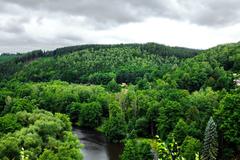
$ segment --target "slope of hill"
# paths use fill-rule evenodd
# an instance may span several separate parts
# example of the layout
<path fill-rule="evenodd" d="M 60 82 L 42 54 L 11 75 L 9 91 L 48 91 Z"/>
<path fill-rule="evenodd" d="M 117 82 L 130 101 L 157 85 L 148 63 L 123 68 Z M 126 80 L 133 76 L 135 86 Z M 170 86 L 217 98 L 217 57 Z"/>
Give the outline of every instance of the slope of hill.
<path fill-rule="evenodd" d="M 71 82 L 85 83 L 106 84 L 113 78 L 117 78 L 119 83 L 123 82 L 134 83 L 138 77 L 143 77 L 147 73 L 152 73 L 162 67 L 168 68 L 167 64 L 178 64 L 180 59 L 191 57 L 195 56 L 199 51 L 198 50 L 176 47 L 170 47 L 153 43 L 148 43 L 146 44 L 131 44 L 109 45 L 86 45 L 60 48 L 53 51 L 44 52 L 40 51 L 35 51 L 24 54 L 16 59 L 1 65 L 1 69 L 2 79 L 13 76 L 16 72 L 20 71 L 16 77 L 23 81 L 45 81 L 59 79 Z M 12 66 L 12 68 L 8 68 L 5 66 Z M 131 78 L 125 78 L 129 76 Z"/>
<path fill-rule="evenodd" d="M 0 64 L 3 63 L 5 63 L 9 61 L 13 60 L 18 56 L 14 54 L 1 54 L 0 57 Z"/>
<path fill-rule="evenodd" d="M 233 43 L 221 45 L 216 46 L 205 51 L 194 58 L 197 61 L 208 61 L 208 62 L 213 64 L 218 62 L 225 70 L 229 70 L 239 72 L 240 70 L 240 44 L 239 42 L 237 43 Z"/>
<path fill-rule="evenodd" d="M 240 47 L 239 43 L 220 45 L 207 50 L 198 50 L 176 47 L 170 47 L 153 43 L 145 44 L 97 45 L 87 45 L 67 47 L 45 52 L 40 50 L 27 53 L 0 63 L 0 158 L 17 159 L 23 154 L 28 156 L 32 159 L 45 159 L 49 157 L 56 159 L 63 156 L 72 159 L 82 159 L 79 142 L 71 133 L 71 123 L 78 126 L 98 130 L 104 133 L 107 139 L 112 142 L 125 142 L 125 147 L 122 158 L 129 159 L 129 155 L 134 159 L 147 156 L 152 159 L 152 149 L 158 154 L 159 158 L 172 159 L 173 152 L 177 159 L 184 159 L 195 160 L 195 155 L 209 156 L 209 150 L 214 152 L 211 159 L 239 159 L 240 131 L 238 123 L 240 115 L 240 89 L 234 82 L 234 78 L 239 75 L 240 69 L 239 53 Z M 47 117 L 50 121 L 45 123 L 40 116 Z M 37 140 L 29 136 L 29 132 L 33 133 Z M 56 112 L 67 114 L 69 116 L 61 115 Z M 154 139 L 157 134 L 160 140 Z M 24 151 L 19 150 L 24 147 Z"/>

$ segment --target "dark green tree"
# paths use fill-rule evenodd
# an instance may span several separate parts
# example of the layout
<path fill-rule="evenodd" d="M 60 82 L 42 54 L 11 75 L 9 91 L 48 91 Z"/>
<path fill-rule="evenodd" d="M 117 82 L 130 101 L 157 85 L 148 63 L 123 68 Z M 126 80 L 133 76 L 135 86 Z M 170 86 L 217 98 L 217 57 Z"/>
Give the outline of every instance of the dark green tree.
<path fill-rule="evenodd" d="M 188 130 L 189 128 L 185 121 L 183 119 L 179 119 L 179 120 L 176 125 L 173 131 L 173 134 L 175 138 L 177 143 L 180 145 L 181 145 L 188 133 Z"/>
<path fill-rule="evenodd" d="M 122 111 L 117 102 L 112 102 L 114 103 L 110 104 L 110 112 L 108 120 L 106 120 L 103 126 L 103 131 L 109 141 L 116 142 L 118 142 L 125 138 L 127 133 L 127 124 L 125 120 L 124 115 Z"/>
<path fill-rule="evenodd" d="M 151 147 L 149 143 L 144 141 L 132 139 L 130 140 L 128 140 L 125 142 L 125 146 L 123 152 L 121 156 L 121 160 L 152 160 L 153 158 L 152 148 Z"/>
<path fill-rule="evenodd" d="M 195 160 L 195 158 L 196 154 L 200 152 L 202 145 L 200 141 L 200 140 L 197 139 L 189 136 L 187 136 L 183 142 L 181 146 L 181 154 L 185 159 L 190 160 Z"/>
<path fill-rule="evenodd" d="M 114 80 L 116 79 L 112 79 L 107 85 L 107 89 L 112 92 L 119 92 L 121 90 L 121 86 Z"/>
<path fill-rule="evenodd" d="M 95 102 L 91 102 L 93 103 L 85 103 L 81 104 L 80 112 L 79 114 L 79 118 L 80 126 L 83 126 L 93 128 L 94 128 L 101 124 L 102 109 L 99 103 Z"/>
<path fill-rule="evenodd" d="M 217 126 L 214 121 L 212 117 L 211 116 L 207 124 L 205 132 L 204 137 L 203 147 L 201 156 L 203 160 L 215 160 L 217 159 L 218 151 L 218 139 L 217 130 Z"/>

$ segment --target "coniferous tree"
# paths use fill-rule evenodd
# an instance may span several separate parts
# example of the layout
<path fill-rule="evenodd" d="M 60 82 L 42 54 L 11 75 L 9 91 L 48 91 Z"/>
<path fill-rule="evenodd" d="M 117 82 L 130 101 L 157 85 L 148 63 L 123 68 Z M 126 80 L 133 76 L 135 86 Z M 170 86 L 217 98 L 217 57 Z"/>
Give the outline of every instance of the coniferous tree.
<path fill-rule="evenodd" d="M 217 126 L 214 121 L 212 117 L 210 117 L 210 118 L 207 125 L 204 136 L 204 141 L 202 153 L 202 159 L 205 160 L 216 160 L 217 158 L 218 149 L 217 132 Z"/>

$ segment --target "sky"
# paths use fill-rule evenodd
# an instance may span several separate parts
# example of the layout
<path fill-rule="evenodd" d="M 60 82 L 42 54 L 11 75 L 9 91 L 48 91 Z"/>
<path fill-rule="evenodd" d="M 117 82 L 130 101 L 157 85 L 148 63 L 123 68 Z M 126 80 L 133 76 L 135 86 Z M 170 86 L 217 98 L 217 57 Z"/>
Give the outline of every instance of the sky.
<path fill-rule="evenodd" d="M 154 42 L 167 45 L 203 49 L 209 48 L 219 44 L 240 41 L 240 0 L 0 0 L 0 53 L 7 52 L 15 53 L 18 52 L 24 52 L 38 49 L 47 50 L 51 50 L 59 47 L 83 44 L 106 44 L 129 43 L 139 43 Z"/>

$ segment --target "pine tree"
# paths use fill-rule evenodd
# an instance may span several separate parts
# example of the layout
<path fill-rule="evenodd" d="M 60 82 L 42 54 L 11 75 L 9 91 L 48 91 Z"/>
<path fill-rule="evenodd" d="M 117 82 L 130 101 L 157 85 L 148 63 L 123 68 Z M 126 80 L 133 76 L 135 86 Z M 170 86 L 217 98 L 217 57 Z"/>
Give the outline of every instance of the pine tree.
<path fill-rule="evenodd" d="M 216 160 L 217 158 L 218 147 L 217 134 L 217 126 L 214 121 L 212 117 L 210 117 L 210 118 L 207 125 L 204 136 L 204 143 L 202 153 L 202 159 L 205 160 Z"/>

